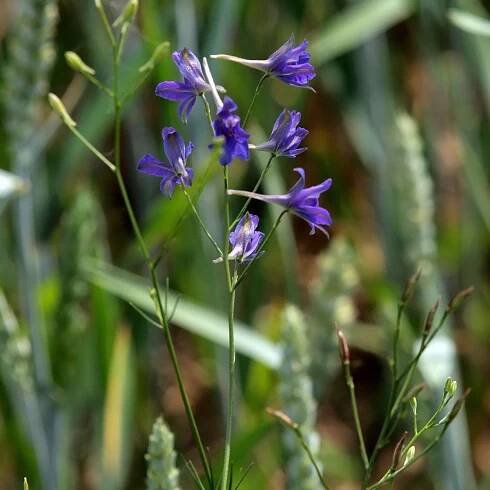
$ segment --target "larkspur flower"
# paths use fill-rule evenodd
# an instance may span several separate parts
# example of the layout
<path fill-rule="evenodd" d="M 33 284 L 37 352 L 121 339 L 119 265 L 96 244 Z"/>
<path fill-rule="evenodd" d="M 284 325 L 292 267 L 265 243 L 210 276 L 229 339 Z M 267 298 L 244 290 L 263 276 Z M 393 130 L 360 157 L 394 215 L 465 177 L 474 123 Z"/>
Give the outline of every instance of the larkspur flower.
<path fill-rule="evenodd" d="M 190 49 L 185 48 L 180 51 L 176 51 L 172 54 L 172 58 L 183 78 L 183 82 L 173 81 L 165 81 L 158 84 L 155 91 L 156 95 L 167 100 L 176 101 L 180 102 L 178 110 L 179 115 L 185 123 L 195 103 L 197 96 L 211 90 L 211 89 L 204 76 L 199 60 Z"/>
<path fill-rule="evenodd" d="M 317 228 L 329 237 L 326 227 L 332 224 L 330 213 L 319 205 L 319 198 L 320 194 L 326 191 L 331 187 L 332 181 L 330 178 L 315 186 L 305 188 L 305 171 L 301 168 L 294 169 L 301 176 L 294 186 L 290 189 L 288 193 L 280 195 L 264 195 L 248 191 L 232 190 L 227 191 L 231 195 L 238 195 L 255 199 L 270 203 L 281 205 L 294 214 L 306 221 L 311 227 L 310 234 L 314 234 Z"/>
<path fill-rule="evenodd" d="M 173 127 L 166 127 L 162 129 L 163 146 L 163 150 L 169 162 L 163 162 L 150 154 L 146 154 L 139 160 L 137 168 L 140 172 L 159 177 L 161 177 L 160 189 L 163 194 L 168 197 L 172 196 L 174 189 L 177 184 L 181 184 L 187 187 L 192 184 L 193 172 L 191 168 L 186 167 L 186 163 L 188 158 L 192 152 L 194 147 L 191 141 L 186 145 L 178 132 Z"/>
<path fill-rule="evenodd" d="M 299 147 L 303 139 L 307 136 L 308 132 L 305 128 L 298 127 L 301 117 L 301 113 L 297 111 L 291 111 L 284 109 L 276 120 L 269 139 L 265 142 L 256 146 L 251 146 L 253 149 L 270 152 L 277 156 L 281 156 L 293 158 L 307 149 Z"/>
<path fill-rule="evenodd" d="M 248 161 L 249 155 L 248 140 L 250 136 L 240 125 L 240 117 L 235 113 L 237 106 L 230 97 L 225 96 L 222 107 L 219 110 L 213 123 L 213 127 L 215 135 L 224 137 L 223 151 L 219 160 L 222 165 L 229 165 L 235 156 L 236 157 Z"/>
<path fill-rule="evenodd" d="M 211 58 L 228 60 L 262 71 L 267 75 L 278 79 L 289 85 L 307 88 L 313 90 L 309 85 L 310 81 L 316 76 L 314 68 L 309 62 L 311 57 L 310 53 L 307 51 L 308 41 L 304 40 L 301 44 L 294 46 L 295 41 L 293 34 L 283 45 L 265 60 L 250 60 L 224 54 L 212 55 Z"/>
<path fill-rule="evenodd" d="M 257 231 L 259 220 L 258 216 L 246 212 L 244 216 L 240 220 L 236 226 L 234 231 L 230 232 L 229 239 L 232 249 L 228 256 L 228 260 L 235 260 L 241 262 L 248 262 L 254 259 L 257 255 L 259 246 L 264 236 L 262 232 Z M 215 263 L 222 262 L 222 257 L 214 260 Z"/>

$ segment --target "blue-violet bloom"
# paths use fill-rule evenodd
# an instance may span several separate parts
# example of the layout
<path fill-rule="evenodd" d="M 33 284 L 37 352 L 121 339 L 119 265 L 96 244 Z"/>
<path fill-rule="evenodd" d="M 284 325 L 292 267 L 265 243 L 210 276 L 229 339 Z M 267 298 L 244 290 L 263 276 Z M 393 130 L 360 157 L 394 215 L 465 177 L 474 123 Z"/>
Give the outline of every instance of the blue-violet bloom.
<path fill-rule="evenodd" d="M 248 140 L 250 136 L 240 125 L 240 117 L 235 113 L 237 106 L 233 100 L 229 97 L 225 96 L 222 106 L 218 112 L 213 124 L 215 136 L 224 136 L 223 151 L 219 160 L 222 165 L 229 165 L 235 156 L 236 157 L 244 160 L 248 160 L 249 154 Z"/>
<path fill-rule="evenodd" d="M 314 68 L 310 63 L 311 54 L 307 51 L 308 41 L 305 40 L 300 44 L 294 47 L 295 41 L 293 34 L 283 45 L 265 60 L 250 60 L 224 54 L 212 55 L 211 58 L 229 60 L 259 70 L 272 77 L 279 79 L 289 85 L 313 89 L 309 86 L 309 82 L 316 76 Z"/>
<path fill-rule="evenodd" d="M 163 194 L 168 197 L 172 196 L 174 189 L 177 184 L 182 184 L 187 187 L 192 184 L 193 172 L 191 168 L 186 167 L 186 163 L 194 147 L 191 141 L 186 145 L 178 132 L 173 127 L 166 127 L 162 129 L 163 146 L 163 150 L 169 162 L 162 162 L 152 155 L 146 154 L 139 160 L 137 168 L 140 172 L 159 177 L 161 177 L 160 189 Z"/>
<path fill-rule="evenodd" d="M 298 126 L 301 119 L 301 113 L 297 111 L 291 111 L 284 109 L 276 120 L 269 138 L 266 142 L 256 146 L 252 146 L 253 149 L 270 152 L 277 156 L 282 156 L 291 158 L 295 158 L 299 154 L 307 150 L 305 147 L 301 148 L 299 147 L 302 141 L 309 132 L 304 128 Z"/>
<path fill-rule="evenodd" d="M 264 236 L 262 232 L 256 231 L 259 223 L 259 217 L 248 212 L 243 216 L 236 226 L 234 231 L 230 232 L 229 239 L 232 249 L 228 256 L 228 260 L 235 260 L 241 262 L 248 262 L 254 259 L 257 255 L 260 244 Z M 215 263 L 223 261 L 221 257 L 214 260 Z"/>
<path fill-rule="evenodd" d="M 173 81 L 165 81 L 158 84 L 155 91 L 156 95 L 167 100 L 176 101 L 180 102 L 178 109 L 178 114 L 185 123 L 196 101 L 196 97 L 212 89 L 207 82 L 202 71 L 200 61 L 190 49 L 185 48 L 180 51 L 176 51 L 172 54 L 172 58 L 183 78 L 183 82 Z"/>
<path fill-rule="evenodd" d="M 329 226 L 333 223 L 329 211 L 319 206 L 319 198 L 320 194 L 326 191 L 331 187 L 332 181 L 330 178 L 318 185 L 307 188 L 305 188 L 305 171 L 301 168 L 294 169 L 301 176 L 294 186 L 290 189 L 288 193 L 280 195 L 264 195 L 248 191 L 232 190 L 227 191 L 231 195 L 238 195 L 280 205 L 286 208 L 287 210 L 305 220 L 311 227 L 310 234 L 314 234 L 317 228 L 327 236 L 329 236 L 325 226 Z"/>

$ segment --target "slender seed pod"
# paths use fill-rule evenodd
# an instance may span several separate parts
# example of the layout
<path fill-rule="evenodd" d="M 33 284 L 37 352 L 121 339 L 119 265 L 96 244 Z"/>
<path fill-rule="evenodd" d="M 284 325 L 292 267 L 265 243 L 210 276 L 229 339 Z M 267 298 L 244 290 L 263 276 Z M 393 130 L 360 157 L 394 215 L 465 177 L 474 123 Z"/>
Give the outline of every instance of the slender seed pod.
<path fill-rule="evenodd" d="M 176 466 L 176 454 L 174 450 L 174 436 L 168 428 L 161 417 L 158 417 L 154 423 L 149 440 L 148 452 L 145 457 L 148 463 L 147 474 L 147 481 L 146 486 L 147 490 L 180 490 L 179 481 L 179 471 Z"/>
<path fill-rule="evenodd" d="M 293 306 L 288 306 L 285 311 L 282 335 L 283 341 L 283 361 L 279 371 L 279 390 L 282 403 L 282 411 L 297 424 L 305 441 L 317 461 L 320 439 L 314 428 L 316 417 L 316 403 L 313 396 L 312 383 L 309 373 L 310 362 L 305 323 L 301 312 Z M 282 441 L 286 460 L 287 488 L 293 490 L 309 490 L 318 489 L 318 477 L 308 456 L 294 432 L 288 428 L 283 428 Z"/>

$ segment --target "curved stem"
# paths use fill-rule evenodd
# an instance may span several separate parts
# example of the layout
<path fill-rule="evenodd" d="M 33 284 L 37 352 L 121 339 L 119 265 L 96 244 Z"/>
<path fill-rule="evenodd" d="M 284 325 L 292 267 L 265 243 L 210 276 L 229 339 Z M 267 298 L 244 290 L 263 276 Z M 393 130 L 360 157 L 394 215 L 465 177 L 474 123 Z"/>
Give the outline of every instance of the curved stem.
<path fill-rule="evenodd" d="M 254 187 L 252 191 L 254 194 L 258 190 L 263 180 L 269 169 L 273 159 L 275 156 L 272 152 L 266 166 L 262 170 L 258 180 Z M 245 213 L 252 199 L 253 198 L 249 197 L 232 223 L 229 228 L 229 232 L 234 227 Z"/>
<path fill-rule="evenodd" d="M 185 187 L 182 179 L 181 178 L 183 192 L 187 199 L 190 207 L 194 214 L 201 228 L 220 256 L 223 256 L 223 252 L 207 228 L 199 214 L 190 196 Z"/>
<path fill-rule="evenodd" d="M 246 114 L 242 124 L 242 126 L 244 129 L 246 125 L 250 116 L 253 106 L 264 82 L 269 76 L 266 72 L 260 79 L 257 85 L 251 102 L 249 106 Z"/>

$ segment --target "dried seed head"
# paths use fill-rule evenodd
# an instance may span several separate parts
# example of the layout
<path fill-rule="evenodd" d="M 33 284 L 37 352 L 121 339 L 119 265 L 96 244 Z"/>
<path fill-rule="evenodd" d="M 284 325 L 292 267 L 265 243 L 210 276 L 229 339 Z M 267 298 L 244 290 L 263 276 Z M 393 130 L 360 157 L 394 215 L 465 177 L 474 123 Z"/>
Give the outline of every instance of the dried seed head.
<path fill-rule="evenodd" d="M 447 312 L 450 312 L 460 305 L 460 303 L 467 297 L 472 294 L 474 290 L 473 286 L 466 288 L 459 292 L 454 295 L 449 302 L 447 306 Z"/>
<path fill-rule="evenodd" d="M 437 312 L 440 302 L 440 298 L 437 299 L 439 300 L 437 300 L 429 311 L 426 318 L 424 325 L 423 332 L 423 337 L 426 338 L 429 334 L 432 328 L 435 316 Z"/>
<path fill-rule="evenodd" d="M 469 387 L 468 389 L 466 389 L 462 396 L 456 401 L 447 419 L 447 424 L 451 423 L 455 418 L 458 414 L 462 408 L 468 395 L 470 394 L 471 390 Z"/>
<path fill-rule="evenodd" d="M 350 362 L 350 353 L 347 341 L 342 331 L 343 330 L 340 330 L 338 326 L 336 326 L 336 330 L 338 342 L 339 352 L 340 357 L 341 361 L 345 364 Z"/>
<path fill-rule="evenodd" d="M 293 421 L 288 415 L 283 412 L 279 410 L 274 409 L 270 407 L 266 407 L 266 412 L 270 415 L 276 418 L 282 422 L 284 424 L 294 430 L 298 429 L 298 424 Z"/>
<path fill-rule="evenodd" d="M 410 277 L 406 284 L 400 300 L 400 304 L 404 306 L 408 303 L 412 296 L 414 291 L 414 289 L 421 276 L 422 271 L 422 267 L 419 267 L 415 273 Z"/>

